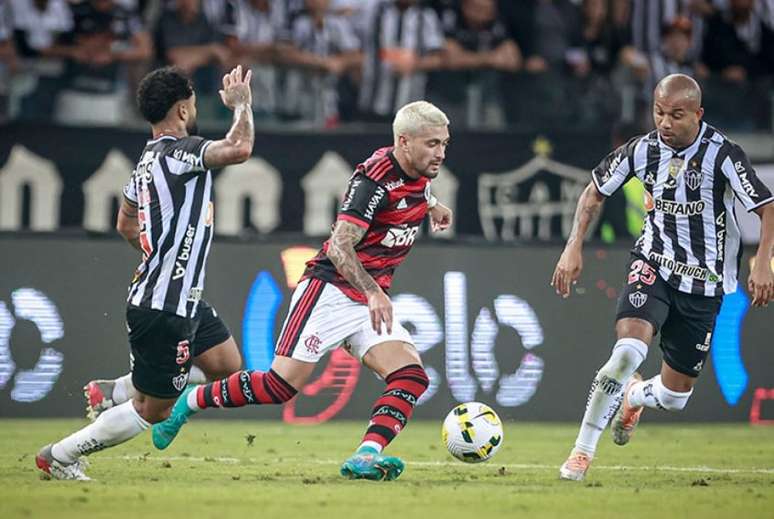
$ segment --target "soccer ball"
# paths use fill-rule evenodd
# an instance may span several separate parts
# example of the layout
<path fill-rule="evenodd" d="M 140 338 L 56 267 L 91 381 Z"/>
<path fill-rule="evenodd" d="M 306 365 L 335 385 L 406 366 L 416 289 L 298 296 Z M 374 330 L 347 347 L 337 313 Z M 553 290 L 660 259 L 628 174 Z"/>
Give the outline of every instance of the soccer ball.
<path fill-rule="evenodd" d="M 450 411 L 444 421 L 442 429 L 442 439 L 451 455 L 464 462 L 477 463 L 488 460 L 498 451 L 503 441 L 503 427 L 500 419 L 493 409 L 486 405 L 478 402 L 469 402 L 458 405 Z"/>

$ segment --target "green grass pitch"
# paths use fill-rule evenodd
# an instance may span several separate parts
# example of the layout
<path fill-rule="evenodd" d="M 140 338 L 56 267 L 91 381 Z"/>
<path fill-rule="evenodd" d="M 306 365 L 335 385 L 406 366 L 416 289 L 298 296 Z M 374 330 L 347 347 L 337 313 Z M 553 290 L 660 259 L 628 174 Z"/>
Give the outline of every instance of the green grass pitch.
<path fill-rule="evenodd" d="M 90 457 L 90 483 L 44 480 L 34 465 L 34 454 L 41 445 L 59 438 L 85 423 L 78 420 L 4 420 L 0 420 L 0 517 L 8 519 L 20 517 L 43 518 L 292 518 L 319 519 L 334 518 L 405 519 L 524 517 L 665 518 L 774 518 L 774 428 L 733 425 L 641 425 L 631 444 L 623 448 L 614 446 L 607 431 L 587 480 L 581 483 L 558 481 L 558 470 L 576 435 L 576 424 L 506 424 L 504 445 L 494 459 L 484 464 L 466 465 L 451 458 L 440 441 L 440 422 L 413 422 L 388 450 L 406 460 L 406 470 L 398 481 L 383 483 L 345 480 L 338 475 L 339 463 L 350 454 L 362 433 L 365 423 L 339 422 L 313 427 L 294 427 L 267 421 L 225 421 L 195 420 L 184 428 L 176 442 L 165 452 L 153 450 L 149 434 Z"/>

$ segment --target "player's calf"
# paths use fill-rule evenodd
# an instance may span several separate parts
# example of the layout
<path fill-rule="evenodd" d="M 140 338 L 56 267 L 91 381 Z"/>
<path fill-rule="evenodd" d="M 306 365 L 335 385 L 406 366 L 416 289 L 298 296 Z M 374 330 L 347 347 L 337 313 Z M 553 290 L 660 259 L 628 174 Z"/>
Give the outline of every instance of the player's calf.
<path fill-rule="evenodd" d="M 627 395 L 631 406 L 636 407 L 643 406 L 655 409 L 670 411 L 680 411 L 685 408 L 693 390 L 685 392 L 679 392 L 671 390 L 665 386 L 662 381 L 661 374 L 650 379 L 633 384 Z"/>

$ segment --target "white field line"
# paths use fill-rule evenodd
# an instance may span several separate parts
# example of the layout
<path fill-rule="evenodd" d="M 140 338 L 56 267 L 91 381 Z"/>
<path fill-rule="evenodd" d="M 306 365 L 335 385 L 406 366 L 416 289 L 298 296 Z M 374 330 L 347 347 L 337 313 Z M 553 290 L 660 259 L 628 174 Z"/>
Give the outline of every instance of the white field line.
<path fill-rule="evenodd" d="M 774 468 L 722 468 L 703 466 L 691 466 L 683 467 L 663 465 L 647 466 L 605 465 L 593 465 L 593 470 L 624 471 L 647 471 L 699 473 L 734 474 L 774 474 Z M 164 456 L 126 455 L 122 456 L 98 456 L 102 459 L 111 459 L 141 461 L 157 461 L 208 462 L 229 464 L 248 463 L 265 463 L 273 460 L 267 459 L 223 457 Z M 427 467 L 443 467 L 464 468 L 481 467 L 481 465 L 449 461 L 407 461 L 406 464 L 410 466 Z M 491 462 L 485 466 L 491 467 L 528 470 L 558 470 L 558 465 L 540 464 L 520 464 Z M 308 462 L 320 465 L 340 465 L 343 460 L 307 460 Z"/>

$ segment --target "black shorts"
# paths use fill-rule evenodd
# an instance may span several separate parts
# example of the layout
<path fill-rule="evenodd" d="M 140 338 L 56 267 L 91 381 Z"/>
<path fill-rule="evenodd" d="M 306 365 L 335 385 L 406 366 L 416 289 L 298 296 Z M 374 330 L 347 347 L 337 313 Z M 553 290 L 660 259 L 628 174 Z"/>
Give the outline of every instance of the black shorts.
<path fill-rule="evenodd" d="M 212 308 L 202 301 L 194 319 L 184 318 L 172 313 L 128 305 L 126 315 L 132 361 L 132 382 L 136 389 L 145 394 L 159 398 L 176 398 L 186 386 L 194 357 L 231 337 L 228 329 Z"/>
<path fill-rule="evenodd" d="M 697 377 L 702 369 L 709 350 L 716 318 L 721 306 L 722 296 L 707 297 L 680 292 L 667 283 L 658 273 L 658 268 L 641 257 L 633 254 L 629 266 L 629 273 L 617 306 L 617 320 L 625 318 L 638 318 L 650 322 L 654 327 L 654 333 L 661 333 L 660 347 L 663 353 L 664 362 L 674 370 L 692 377 Z"/>

